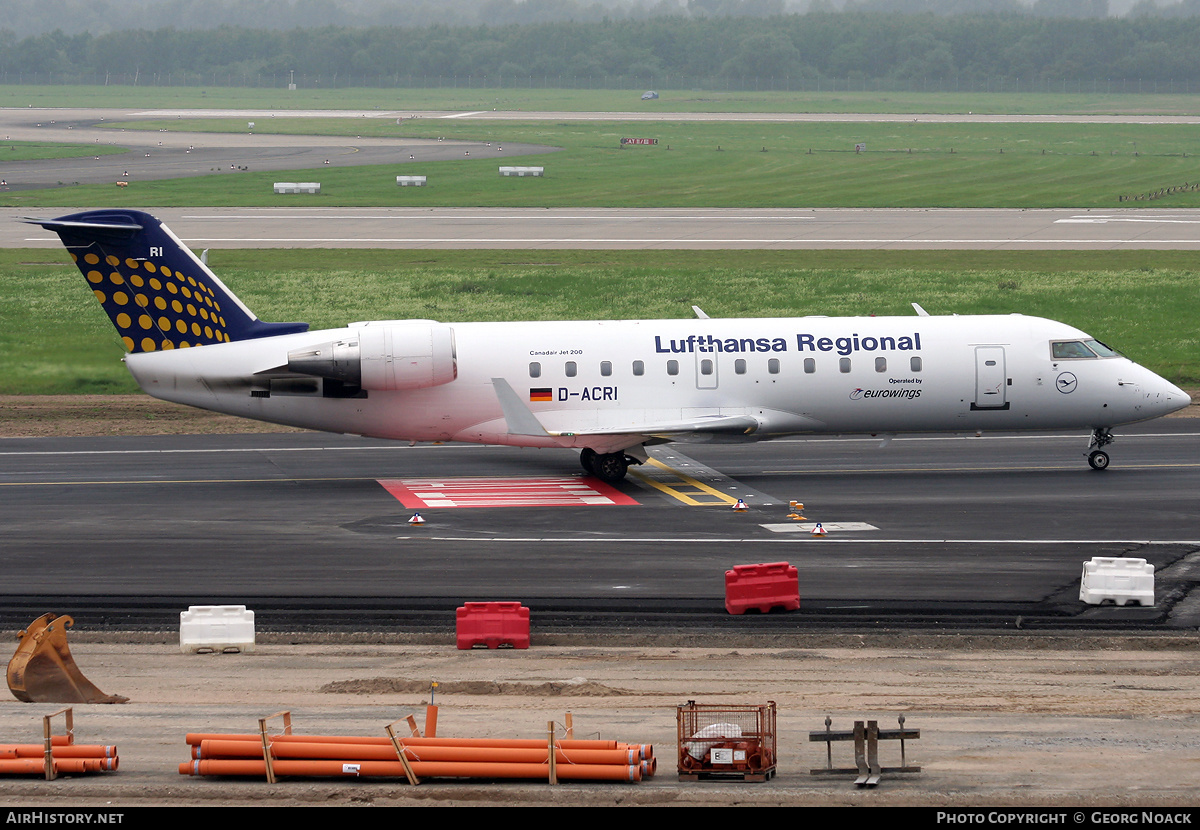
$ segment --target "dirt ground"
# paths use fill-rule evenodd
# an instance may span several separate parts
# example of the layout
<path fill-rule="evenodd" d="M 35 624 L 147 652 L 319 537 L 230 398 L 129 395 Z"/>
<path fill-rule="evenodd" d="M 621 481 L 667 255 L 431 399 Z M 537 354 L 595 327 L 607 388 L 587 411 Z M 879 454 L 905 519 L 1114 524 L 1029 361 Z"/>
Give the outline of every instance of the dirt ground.
<path fill-rule="evenodd" d="M 301 432 L 305 430 L 268 424 L 192 408 L 138 394 L 103 396 L 28 396 L 0 395 L 0 438 L 36 437 L 87 437 L 121 435 L 166 435 Z"/>
<path fill-rule="evenodd" d="M 182 654 L 173 636 L 92 642 L 81 634 L 71 649 L 85 674 L 104 691 L 132 698 L 124 705 L 76 705 L 74 715 L 77 742 L 118 745 L 120 769 L 112 774 L 44 780 L 0 778 L 0 797 L 7 806 L 276 805 L 523 805 L 627 806 L 646 805 L 1033 807 L 1195 807 L 1200 766 L 1200 645 L 1193 636 L 1139 637 L 798 636 L 791 645 L 768 648 L 730 641 L 705 646 L 625 645 L 535 634 L 530 650 L 457 651 L 452 642 L 397 643 L 367 636 L 314 644 L 263 640 L 248 654 Z M 560 783 L 425 781 L 415 788 L 394 780 L 218 779 L 183 776 L 177 768 L 189 758 L 183 737 L 190 732 L 253 733 L 258 719 L 288 709 L 297 733 L 384 736 L 385 726 L 412 714 L 423 729 L 434 680 L 439 736 L 543 738 L 551 720 L 560 733 L 569 711 L 576 735 L 655 745 L 658 774 L 639 783 Z M 676 707 L 690 700 L 706 705 L 749 706 L 777 703 L 778 773 L 764 783 L 678 781 Z M 834 729 L 850 729 L 855 719 L 878 719 L 882 728 L 895 727 L 900 713 L 921 738 L 906 743 L 906 762 L 921 766 L 919 774 L 885 774 L 877 789 L 855 789 L 851 776 L 813 776 L 809 769 L 825 766 L 825 745 L 807 740 L 830 716 Z M 34 741 L 41 734 L 41 718 L 57 706 L 0 701 L 3 741 Z M 899 746 L 886 741 L 880 749 L 883 766 L 900 765 Z M 850 744 L 834 744 L 834 766 L 853 766 Z"/>
<path fill-rule="evenodd" d="M 118 772 L 48 781 L 0 776 L 0 800 L 7 807 L 256 806 L 711 806 L 920 806 L 944 808 L 1192 808 L 1200 806 L 1200 641 L 1192 634 L 1144 635 L 797 635 L 763 644 L 731 637 L 696 642 L 668 636 L 595 637 L 539 632 L 535 618 L 529 650 L 458 651 L 450 639 L 387 636 L 265 637 L 247 654 L 182 654 L 175 634 L 72 635 L 72 651 L 83 672 L 104 691 L 129 697 L 127 705 L 75 705 L 76 741 L 118 746 Z M 438 735 L 453 737 L 544 737 L 550 720 L 560 734 L 569 711 L 576 735 L 655 745 L 658 775 L 635 784 L 426 781 L 415 788 L 393 780 L 213 779 L 180 775 L 186 732 L 253 732 L 259 719 L 288 709 L 298 733 L 383 735 L 385 725 L 413 715 L 423 726 L 434 680 Z M 777 703 L 777 776 L 765 783 L 678 781 L 676 707 L 687 701 L 735 706 Z M 110 398 L 0 398 L 0 437 L 30 436 L 246 432 L 249 423 L 133 396 Z M 887 729 L 902 715 L 922 736 L 906 745 L 906 762 L 921 766 L 920 774 L 885 774 L 877 789 L 855 789 L 851 777 L 811 775 L 826 763 L 825 745 L 807 740 L 830 717 L 834 729 L 849 729 L 855 719 L 877 719 Z M 41 718 L 60 707 L 10 699 L 0 700 L 0 742 L 33 742 L 41 735 Z M 850 744 L 833 745 L 834 766 L 853 766 Z M 886 741 L 880 753 L 884 767 L 900 764 L 899 747 Z"/>

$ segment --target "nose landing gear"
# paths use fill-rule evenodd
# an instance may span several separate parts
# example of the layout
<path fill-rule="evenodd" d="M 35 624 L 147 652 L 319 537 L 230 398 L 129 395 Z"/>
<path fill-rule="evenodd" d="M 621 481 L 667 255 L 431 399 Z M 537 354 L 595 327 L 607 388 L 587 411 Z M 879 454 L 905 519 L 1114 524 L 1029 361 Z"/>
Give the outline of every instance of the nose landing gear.
<path fill-rule="evenodd" d="M 1094 429 L 1089 441 L 1087 454 L 1089 466 L 1094 470 L 1102 471 L 1108 468 L 1110 461 L 1108 453 L 1102 449 L 1113 442 L 1113 438 L 1110 428 L 1104 427 Z"/>

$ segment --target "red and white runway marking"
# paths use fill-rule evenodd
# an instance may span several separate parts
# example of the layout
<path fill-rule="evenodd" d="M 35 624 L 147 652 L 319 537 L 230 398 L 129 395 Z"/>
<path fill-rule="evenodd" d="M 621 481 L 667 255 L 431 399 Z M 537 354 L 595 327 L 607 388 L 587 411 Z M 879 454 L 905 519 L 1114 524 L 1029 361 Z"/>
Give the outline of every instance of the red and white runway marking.
<path fill-rule="evenodd" d="M 636 505 L 637 501 L 595 478 L 587 477 L 551 477 L 505 478 L 464 477 L 460 478 L 423 478 L 396 480 L 379 480 L 380 484 L 407 508 L 422 509 L 478 507 L 583 506 Z"/>

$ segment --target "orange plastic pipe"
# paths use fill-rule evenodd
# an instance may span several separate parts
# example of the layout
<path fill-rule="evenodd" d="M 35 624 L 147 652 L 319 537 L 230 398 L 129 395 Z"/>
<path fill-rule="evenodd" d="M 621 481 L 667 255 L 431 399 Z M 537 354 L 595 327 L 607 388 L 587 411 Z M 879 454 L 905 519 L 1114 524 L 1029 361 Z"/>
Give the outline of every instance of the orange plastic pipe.
<path fill-rule="evenodd" d="M 22 758 L 14 758 L 10 759 L 0 759 L 0 774 L 44 774 L 45 768 L 43 761 L 40 759 Z"/>
<path fill-rule="evenodd" d="M 118 756 L 116 746 L 92 745 L 62 745 L 52 747 L 52 755 L 56 758 L 105 758 Z M 10 750 L 16 753 L 13 757 L 29 758 L 34 757 L 44 757 L 44 746 L 40 744 L 5 744 L 0 746 L 0 756 Z"/>
<path fill-rule="evenodd" d="M 300 741 L 304 742 L 327 743 L 364 744 L 390 744 L 390 739 L 386 737 L 362 736 L 337 736 L 281 734 L 267 736 L 270 741 L 275 742 Z M 185 737 L 185 742 L 190 745 L 197 746 L 206 740 L 230 740 L 255 742 L 261 745 L 261 735 L 256 733 L 250 734 L 196 733 L 188 733 Z"/>
<path fill-rule="evenodd" d="M 70 758 L 60 759 L 55 756 L 54 761 L 57 771 L 62 774 L 79 773 L 90 773 L 116 770 L 119 762 L 117 758 Z"/>
<path fill-rule="evenodd" d="M 401 742 L 409 761 L 487 762 L 510 763 L 546 763 L 547 748 L 427 746 L 410 747 Z M 291 742 L 272 742 L 271 747 L 273 759 L 344 759 L 389 761 L 397 758 L 393 746 Z M 634 750 L 557 749 L 556 761 L 561 764 L 598 764 L 637 765 L 641 761 Z M 205 740 L 192 758 L 206 759 L 262 758 L 261 746 L 245 741 L 227 741 Z"/>
<path fill-rule="evenodd" d="M 547 746 L 545 740 L 531 739 L 440 738 L 420 737 L 403 737 L 402 742 L 407 745 L 482 746 L 535 748 Z M 337 743 L 375 745 L 392 745 L 388 737 L 363 736 L 345 736 L 299 735 L 269 735 L 270 742 Z M 652 745 L 623 744 L 616 741 L 579 739 L 556 741 L 556 746 L 565 749 L 612 749 L 631 748 L 638 749 L 644 757 L 653 757 Z M 248 741 L 261 745 L 261 735 L 255 734 L 188 733 L 185 737 L 185 742 L 190 745 L 199 745 L 205 740 L 225 740 Z"/>
<path fill-rule="evenodd" d="M 396 761 L 278 760 L 272 763 L 275 775 L 305 777 L 400 777 L 405 775 L 402 765 Z M 423 778 L 443 777 L 505 779 L 548 779 L 548 764 L 421 762 L 411 763 L 414 774 Z M 265 763 L 260 760 L 200 760 L 180 764 L 179 771 L 182 775 L 265 776 Z M 640 781 L 640 768 L 603 765 L 567 765 L 558 769 L 558 778 L 572 780 L 603 780 Z"/>
<path fill-rule="evenodd" d="M 117 747 L 114 745 L 72 745 L 72 746 L 52 747 L 52 754 L 55 759 L 64 758 L 118 758 Z"/>

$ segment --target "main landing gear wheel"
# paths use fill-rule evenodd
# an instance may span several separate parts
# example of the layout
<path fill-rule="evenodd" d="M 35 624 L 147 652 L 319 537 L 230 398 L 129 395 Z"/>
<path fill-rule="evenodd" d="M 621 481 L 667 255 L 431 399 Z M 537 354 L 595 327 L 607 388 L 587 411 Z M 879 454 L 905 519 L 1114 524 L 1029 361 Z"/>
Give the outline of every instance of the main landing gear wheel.
<path fill-rule="evenodd" d="M 631 459 L 623 452 L 600 454 L 595 452 L 588 447 L 581 451 L 580 462 L 585 471 L 605 482 L 611 484 L 616 484 L 623 480 L 627 472 Z"/>
<path fill-rule="evenodd" d="M 1099 471 L 1107 469 L 1110 461 L 1108 453 L 1098 450 L 1089 453 L 1088 462 L 1092 469 Z"/>
<path fill-rule="evenodd" d="M 597 455 L 593 463 L 596 476 L 606 483 L 613 484 L 618 483 L 624 479 L 628 468 L 628 461 L 624 453 L 619 452 Z"/>

